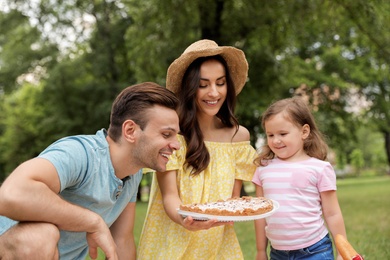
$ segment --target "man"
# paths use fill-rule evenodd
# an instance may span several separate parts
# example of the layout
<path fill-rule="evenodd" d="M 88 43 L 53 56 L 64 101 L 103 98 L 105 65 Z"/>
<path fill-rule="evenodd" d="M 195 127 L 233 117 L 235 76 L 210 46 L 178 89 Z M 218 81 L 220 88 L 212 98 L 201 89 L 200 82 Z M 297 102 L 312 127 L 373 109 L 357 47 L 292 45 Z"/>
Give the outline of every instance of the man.
<path fill-rule="evenodd" d="M 133 231 L 135 216 L 135 202 L 139 184 L 142 177 L 142 168 L 151 168 L 161 172 L 165 171 L 169 156 L 175 150 L 180 149 L 176 136 L 179 131 L 179 120 L 176 112 L 177 100 L 173 93 L 154 83 L 147 82 L 128 87 L 119 94 L 113 103 L 108 130 L 102 129 L 94 135 L 83 135 L 67 137 L 59 140 L 48 147 L 37 157 L 23 163 L 13 171 L 0 188 L 0 243 L 0 259 L 82 259 L 89 253 L 91 258 L 97 258 L 97 247 L 101 248 L 108 259 L 135 259 L 136 253 Z"/>

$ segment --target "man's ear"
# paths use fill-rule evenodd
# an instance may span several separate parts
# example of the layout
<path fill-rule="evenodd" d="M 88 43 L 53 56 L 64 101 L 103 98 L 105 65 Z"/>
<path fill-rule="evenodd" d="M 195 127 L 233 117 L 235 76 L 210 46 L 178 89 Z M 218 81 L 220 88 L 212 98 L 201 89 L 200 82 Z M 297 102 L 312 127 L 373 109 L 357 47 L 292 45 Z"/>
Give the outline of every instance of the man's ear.
<path fill-rule="evenodd" d="M 302 138 L 303 140 L 307 138 L 308 138 L 308 137 L 310 133 L 310 126 L 308 124 L 304 124 L 306 125 L 303 125 L 302 130 Z"/>
<path fill-rule="evenodd" d="M 139 126 L 132 120 L 126 120 L 122 125 L 122 135 L 124 139 L 132 143 L 135 141 L 136 137 L 136 131 Z"/>

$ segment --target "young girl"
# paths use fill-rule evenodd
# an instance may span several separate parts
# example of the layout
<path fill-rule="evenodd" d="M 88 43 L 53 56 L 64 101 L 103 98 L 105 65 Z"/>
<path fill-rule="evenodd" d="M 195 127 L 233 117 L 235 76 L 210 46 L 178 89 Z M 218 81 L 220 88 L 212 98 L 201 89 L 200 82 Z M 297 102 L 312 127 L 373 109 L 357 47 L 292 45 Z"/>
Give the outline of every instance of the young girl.
<path fill-rule="evenodd" d="M 239 125 L 234 113 L 236 96 L 244 86 L 247 78 L 248 65 L 243 52 L 236 48 L 228 46 L 219 46 L 212 40 L 201 40 L 190 45 L 179 58 L 170 65 L 167 76 L 167 88 L 176 93 L 179 98 L 179 121 L 181 134 L 177 136 L 182 147 L 171 156 L 167 166 L 167 172 L 158 172 L 154 175 L 148 211 L 139 244 L 138 259 L 244 259 L 232 224 L 214 220 L 204 221 L 196 221 L 190 217 L 184 218 L 176 212 L 181 204 L 212 202 L 240 195 L 243 180 L 251 180 L 256 167 L 253 162 L 256 152 L 249 142 L 249 133 L 247 129 Z"/>
<path fill-rule="evenodd" d="M 336 175 L 330 163 L 325 161 L 327 156 L 327 146 L 319 130 L 309 109 L 301 98 L 295 97 L 274 102 L 262 115 L 262 125 L 267 137 L 267 141 L 255 162 L 258 167 L 252 180 L 256 185 L 256 195 L 266 197 L 278 201 L 280 205 L 279 211 L 265 219 L 255 221 L 257 248 L 257 259 L 267 259 L 266 251 L 268 238 L 271 246 L 270 259 L 275 260 L 284 259 L 334 259 L 332 245 L 328 232 L 328 227 L 333 237 L 337 234 L 346 235 L 343 217 L 339 205 L 336 192 Z M 343 260 L 339 254 L 338 259 Z"/>

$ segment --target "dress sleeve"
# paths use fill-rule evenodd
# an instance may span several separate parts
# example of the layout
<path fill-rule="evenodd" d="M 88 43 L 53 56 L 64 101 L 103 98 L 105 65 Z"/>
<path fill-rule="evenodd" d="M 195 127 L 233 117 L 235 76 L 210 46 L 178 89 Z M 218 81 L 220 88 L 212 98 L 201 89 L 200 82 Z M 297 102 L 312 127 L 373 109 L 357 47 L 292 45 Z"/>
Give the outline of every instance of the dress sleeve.
<path fill-rule="evenodd" d="M 238 147 L 238 149 L 236 155 L 236 160 L 235 179 L 238 179 L 246 181 L 251 181 L 253 177 L 254 173 L 256 169 L 256 166 L 253 161 L 256 157 L 256 150 L 251 146 L 249 142 L 246 144 Z"/>

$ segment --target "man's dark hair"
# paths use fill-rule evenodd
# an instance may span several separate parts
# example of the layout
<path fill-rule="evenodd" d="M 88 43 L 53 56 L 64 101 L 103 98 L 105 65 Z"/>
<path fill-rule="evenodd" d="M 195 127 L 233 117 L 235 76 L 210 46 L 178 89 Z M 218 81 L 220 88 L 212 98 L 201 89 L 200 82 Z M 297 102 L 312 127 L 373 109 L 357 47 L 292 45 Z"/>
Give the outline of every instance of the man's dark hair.
<path fill-rule="evenodd" d="M 108 134 L 114 141 L 118 140 L 122 133 L 122 124 L 127 120 L 132 120 L 143 129 L 147 124 L 149 119 L 148 115 L 148 110 L 156 105 L 164 106 L 171 109 L 176 110 L 178 105 L 178 99 L 171 91 L 153 82 L 146 82 L 134 85 L 133 85 L 126 88 L 117 96 L 112 106 L 110 118 L 110 125 L 108 130 Z"/>

